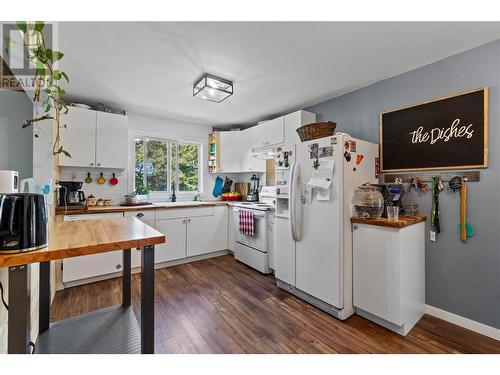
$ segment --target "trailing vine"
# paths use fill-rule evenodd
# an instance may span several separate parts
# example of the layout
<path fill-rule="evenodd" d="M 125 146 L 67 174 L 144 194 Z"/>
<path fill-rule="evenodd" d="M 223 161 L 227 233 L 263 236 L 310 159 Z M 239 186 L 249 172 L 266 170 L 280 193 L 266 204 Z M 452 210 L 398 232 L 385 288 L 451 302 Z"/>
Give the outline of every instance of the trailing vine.
<path fill-rule="evenodd" d="M 66 91 L 60 86 L 60 82 L 64 79 L 69 84 L 68 75 L 63 71 L 56 69 L 58 61 L 62 60 L 64 53 L 47 48 L 43 31 L 45 24 L 43 21 L 30 22 L 18 21 L 17 26 L 23 35 L 23 41 L 28 52 L 27 59 L 35 65 L 36 69 L 34 80 L 34 102 L 40 104 L 43 111 L 43 115 L 37 115 L 30 119 L 24 121 L 21 127 L 26 128 L 32 126 L 38 122 L 46 120 L 54 120 L 56 123 L 56 132 L 53 147 L 53 155 L 63 154 L 68 157 L 71 157 L 70 153 L 61 146 L 61 141 L 60 132 L 62 128 L 67 128 L 67 124 L 61 124 L 61 116 L 67 114 L 69 109 L 66 103 L 62 97 Z M 9 46 L 12 40 L 6 40 L 6 52 L 9 53 Z"/>

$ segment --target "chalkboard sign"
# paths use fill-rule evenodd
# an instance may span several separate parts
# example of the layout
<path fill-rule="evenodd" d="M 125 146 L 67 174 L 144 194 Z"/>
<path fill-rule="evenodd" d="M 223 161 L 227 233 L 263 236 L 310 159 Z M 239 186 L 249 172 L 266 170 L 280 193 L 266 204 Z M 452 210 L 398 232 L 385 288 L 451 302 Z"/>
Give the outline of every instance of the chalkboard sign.
<path fill-rule="evenodd" d="M 487 168 L 488 140 L 488 88 L 482 88 L 386 112 L 380 114 L 381 172 L 445 169 L 480 168 Z"/>

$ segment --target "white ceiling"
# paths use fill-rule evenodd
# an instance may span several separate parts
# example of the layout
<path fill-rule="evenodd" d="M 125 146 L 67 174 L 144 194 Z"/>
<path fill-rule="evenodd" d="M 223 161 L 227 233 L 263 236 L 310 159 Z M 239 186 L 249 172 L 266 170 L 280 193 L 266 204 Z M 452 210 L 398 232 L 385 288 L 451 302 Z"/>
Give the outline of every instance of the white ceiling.
<path fill-rule="evenodd" d="M 59 49 L 66 54 L 61 65 L 70 77 L 71 84 L 67 87 L 68 97 L 86 102 L 111 104 L 130 111 L 212 126 L 249 124 L 311 105 L 474 47 L 500 38 L 500 23 L 452 22 L 415 23 L 363 22 L 257 22 L 253 23 L 189 22 L 64 22 L 59 24 Z M 219 104 L 192 97 L 192 84 L 204 71 L 234 81 L 234 95 Z"/>

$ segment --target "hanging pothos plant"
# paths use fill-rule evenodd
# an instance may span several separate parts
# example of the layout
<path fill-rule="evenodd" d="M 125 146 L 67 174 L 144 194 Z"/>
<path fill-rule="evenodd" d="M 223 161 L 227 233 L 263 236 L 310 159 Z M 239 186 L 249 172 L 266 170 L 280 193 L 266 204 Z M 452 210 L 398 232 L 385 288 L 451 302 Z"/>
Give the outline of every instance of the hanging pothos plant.
<path fill-rule="evenodd" d="M 43 31 L 45 25 L 43 21 L 30 22 L 18 21 L 17 26 L 22 33 L 26 49 L 28 52 L 27 59 L 36 66 L 36 71 L 34 79 L 34 102 L 40 104 L 43 111 L 42 115 L 36 115 L 31 119 L 24 121 L 22 125 L 25 128 L 33 125 L 37 122 L 47 120 L 54 120 L 56 123 L 56 133 L 54 138 L 53 151 L 54 155 L 62 154 L 71 158 L 70 154 L 61 144 L 60 132 L 62 128 L 67 128 L 67 124 L 62 124 L 61 120 L 61 115 L 67 114 L 69 109 L 66 103 L 62 97 L 66 92 L 60 85 L 61 80 L 65 79 L 68 84 L 70 82 L 68 76 L 65 72 L 55 68 L 64 55 L 62 52 L 47 48 Z M 7 53 L 9 53 L 9 47 L 11 40 L 7 39 L 5 44 Z"/>

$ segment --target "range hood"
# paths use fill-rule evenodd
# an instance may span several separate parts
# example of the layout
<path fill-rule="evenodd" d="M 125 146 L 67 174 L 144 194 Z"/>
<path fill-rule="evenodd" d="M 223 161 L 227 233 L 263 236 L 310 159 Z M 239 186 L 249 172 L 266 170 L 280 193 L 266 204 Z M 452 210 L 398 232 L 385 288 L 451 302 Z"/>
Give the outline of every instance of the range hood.
<path fill-rule="evenodd" d="M 252 149 L 251 156 L 257 159 L 262 159 L 266 160 L 273 159 L 282 151 L 282 147 L 281 147 L 273 146 L 275 147 L 270 147 L 256 148 Z"/>

